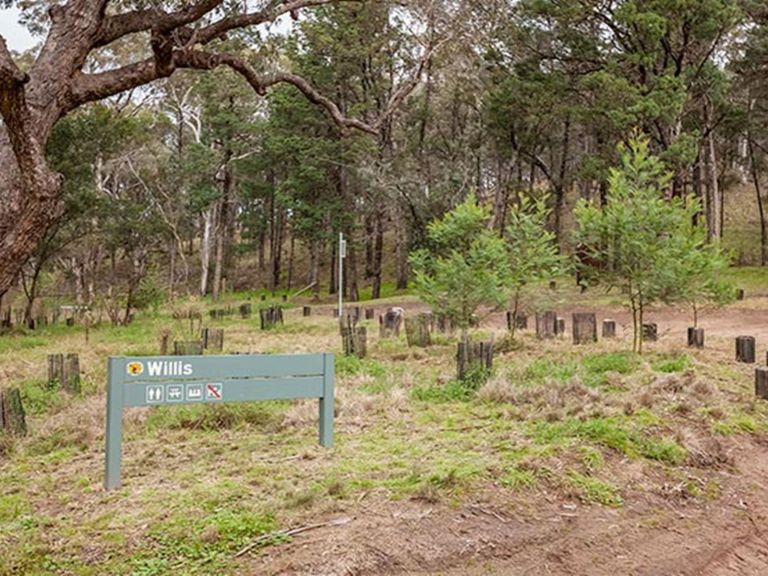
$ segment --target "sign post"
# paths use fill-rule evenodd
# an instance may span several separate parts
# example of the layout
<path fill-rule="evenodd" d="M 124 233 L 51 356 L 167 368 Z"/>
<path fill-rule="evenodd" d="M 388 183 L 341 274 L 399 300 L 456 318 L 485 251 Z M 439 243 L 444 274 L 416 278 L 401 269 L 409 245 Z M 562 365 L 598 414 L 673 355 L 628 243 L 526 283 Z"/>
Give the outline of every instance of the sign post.
<path fill-rule="evenodd" d="M 132 407 L 202 403 L 219 403 L 284 399 L 315 398 L 319 400 L 319 442 L 323 447 L 333 446 L 334 384 L 334 356 L 330 354 L 307 354 L 301 355 L 226 356 L 110 357 L 108 363 L 107 413 L 105 468 L 105 488 L 109 490 L 121 486 L 122 416 L 125 408 Z"/>
<path fill-rule="evenodd" d="M 339 232 L 339 244 L 338 251 L 339 255 L 338 260 L 338 314 L 340 320 L 343 316 L 343 293 L 344 287 L 343 264 L 346 254 L 347 243 L 342 232 Z"/>

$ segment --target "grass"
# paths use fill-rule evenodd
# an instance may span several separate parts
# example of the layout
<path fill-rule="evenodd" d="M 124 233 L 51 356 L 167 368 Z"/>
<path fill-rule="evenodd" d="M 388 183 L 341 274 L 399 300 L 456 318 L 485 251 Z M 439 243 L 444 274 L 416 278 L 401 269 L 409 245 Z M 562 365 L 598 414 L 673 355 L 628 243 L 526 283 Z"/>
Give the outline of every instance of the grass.
<path fill-rule="evenodd" d="M 596 503 L 608 506 L 615 507 L 621 506 L 623 502 L 617 487 L 608 482 L 584 475 L 576 471 L 570 470 L 566 476 L 566 484 L 576 490 L 580 499 L 585 502 L 590 503 Z"/>
<path fill-rule="evenodd" d="M 280 352 L 335 351 L 337 368 L 336 445 L 330 452 L 316 446 L 317 401 L 260 403 L 142 409 L 125 412 L 124 488 L 108 493 L 101 491 L 105 361 L 112 354 L 155 354 L 159 332 L 169 329 L 174 337 L 189 337 L 188 322 L 172 320 L 169 310 L 141 316 L 127 328 L 95 327 L 87 344 L 82 328 L 51 327 L 31 335 L 0 336 L 0 356 L 6 380 L 20 386 L 29 417 L 30 437 L 23 440 L 0 439 L 0 550 L 0 574 L 237 574 L 245 568 L 231 557 L 238 548 L 272 530 L 314 522 L 340 509 L 355 511 L 361 498 L 374 509 L 384 501 L 411 500 L 460 507 L 480 494 L 491 494 L 502 506 L 518 496 L 534 507 L 542 498 L 577 497 L 586 504 L 611 506 L 649 495 L 687 469 L 688 449 L 677 438 L 704 433 L 730 436 L 765 433 L 768 407 L 752 404 L 742 371 L 723 362 L 732 350 L 697 356 L 656 349 L 642 357 L 628 352 L 624 342 L 602 342 L 582 348 L 563 340 L 532 344 L 527 333 L 520 335 L 514 348 L 495 358 L 494 372 L 456 381 L 453 340 L 442 336 L 431 349 L 409 349 L 403 338 L 379 342 L 371 329 L 368 359 L 341 357 L 337 323 L 329 314 L 302 319 L 300 309 L 286 311 L 286 325 L 263 334 L 254 320 L 204 318 L 204 325 L 226 328 L 225 351 Z M 83 392 L 78 398 L 48 387 L 44 377 L 47 352 L 79 352 L 84 373 Z M 640 462 L 650 472 L 641 483 L 625 483 L 620 472 L 628 459 Z M 715 471 L 702 470 L 702 485 L 688 492 L 701 499 L 717 498 Z M 698 397 L 694 383 L 663 389 L 663 382 L 684 380 L 690 375 L 708 384 L 708 395 Z M 495 396 L 485 393 L 488 386 L 500 388 Z"/>

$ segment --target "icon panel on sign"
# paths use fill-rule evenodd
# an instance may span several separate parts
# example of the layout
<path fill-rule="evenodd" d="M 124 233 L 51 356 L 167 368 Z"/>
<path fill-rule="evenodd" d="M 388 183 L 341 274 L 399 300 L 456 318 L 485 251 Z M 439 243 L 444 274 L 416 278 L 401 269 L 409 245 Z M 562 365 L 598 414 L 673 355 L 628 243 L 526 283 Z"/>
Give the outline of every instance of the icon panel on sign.
<path fill-rule="evenodd" d="M 150 385 L 146 387 L 146 402 L 149 404 L 153 404 L 162 403 L 164 399 L 164 387 L 161 385 Z"/>
<path fill-rule="evenodd" d="M 203 384 L 186 384 L 186 400 L 189 402 L 197 402 L 203 400 Z"/>
<path fill-rule="evenodd" d="M 184 390 L 183 385 L 178 384 L 166 385 L 166 398 L 168 402 L 182 402 L 184 399 Z"/>
<path fill-rule="evenodd" d="M 208 383 L 206 386 L 206 400 L 211 401 L 218 401 L 222 400 L 223 386 L 221 383 Z"/>

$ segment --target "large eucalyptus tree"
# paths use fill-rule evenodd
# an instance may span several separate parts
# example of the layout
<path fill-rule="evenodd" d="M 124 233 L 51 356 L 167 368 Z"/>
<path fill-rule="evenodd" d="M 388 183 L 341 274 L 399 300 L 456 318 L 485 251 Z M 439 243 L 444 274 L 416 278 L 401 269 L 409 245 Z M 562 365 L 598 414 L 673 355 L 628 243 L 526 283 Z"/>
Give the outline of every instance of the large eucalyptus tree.
<path fill-rule="evenodd" d="M 257 49 L 264 44 L 259 29 L 288 15 L 297 20 L 302 10 L 340 2 L 336 0 L 258 0 L 240 1 L 210 0 L 185 1 L 169 0 L 69 0 L 56 3 L 39 1 L 36 6 L 50 6 L 44 19 L 45 39 L 32 65 L 22 70 L 0 35 L 0 235 L 0 295 L 9 289 L 22 266 L 61 211 L 61 177 L 49 166 L 44 150 L 56 122 L 78 107 L 143 87 L 182 69 L 210 70 L 225 66 L 236 72 L 261 96 L 277 84 L 291 84 L 310 101 L 324 109 L 343 130 L 359 130 L 374 134 L 417 84 L 425 64 L 437 44 L 433 31 L 423 45 L 423 53 L 410 71 L 401 71 L 400 83 L 378 117 L 348 118 L 331 98 L 319 92 L 306 78 L 279 68 L 274 59 Z M 144 54 L 128 64 L 106 67 L 97 56 L 129 39 L 140 47 L 136 52 Z M 242 33 L 252 49 L 227 52 L 226 37 Z M 15 3 L 11 0 L 0 0 L 5 8 Z M 415 26 L 419 29 L 435 30 L 435 26 Z M 419 21 L 418 6 L 413 16 L 414 23 Z"/>

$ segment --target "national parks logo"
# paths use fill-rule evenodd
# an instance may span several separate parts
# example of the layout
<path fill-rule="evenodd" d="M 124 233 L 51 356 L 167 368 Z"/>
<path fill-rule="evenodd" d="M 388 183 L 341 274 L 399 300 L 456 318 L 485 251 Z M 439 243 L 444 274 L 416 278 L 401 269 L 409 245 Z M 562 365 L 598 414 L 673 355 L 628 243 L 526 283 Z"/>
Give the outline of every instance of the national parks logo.
<path fill-rule="evenodd" d="M 127 373 L 133 376 L 137 376 L 142 374 L 144 370 L 144 365 L 140 362 L 130 362 L 127 366 Z"/>

